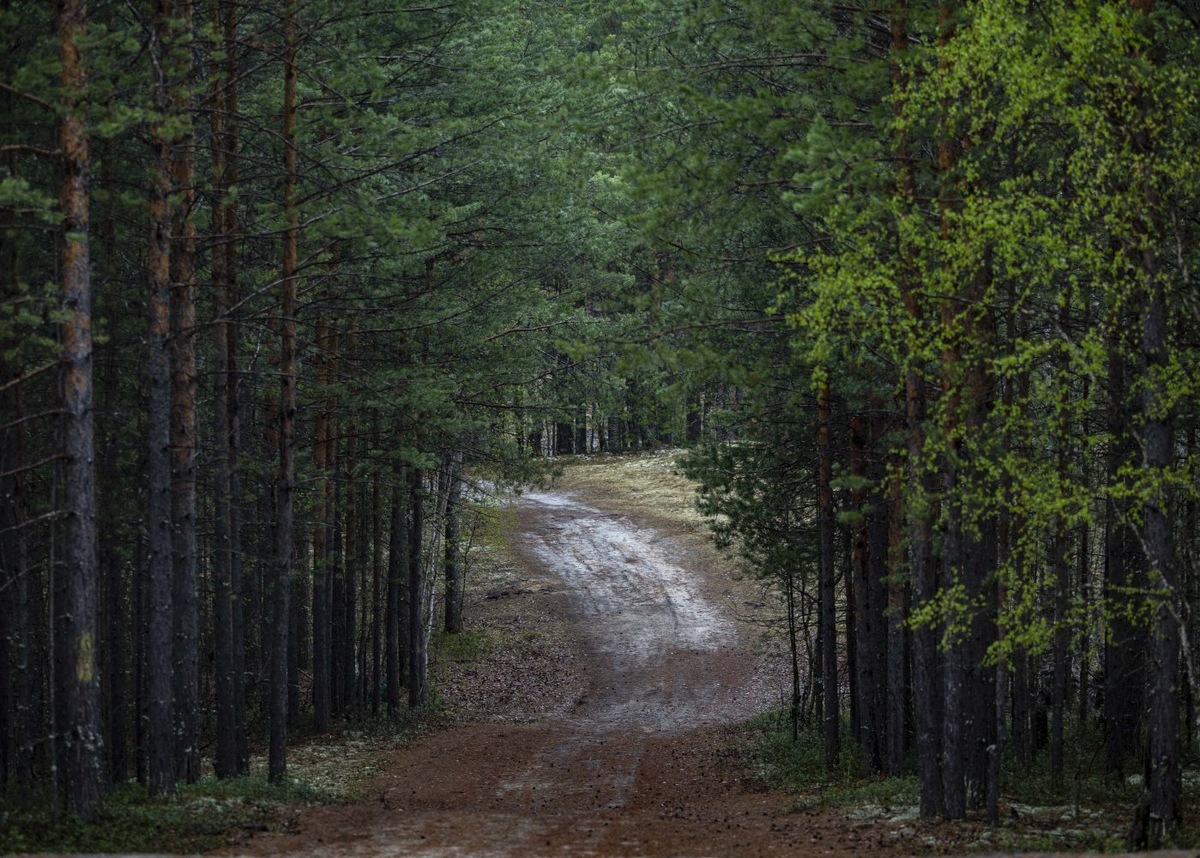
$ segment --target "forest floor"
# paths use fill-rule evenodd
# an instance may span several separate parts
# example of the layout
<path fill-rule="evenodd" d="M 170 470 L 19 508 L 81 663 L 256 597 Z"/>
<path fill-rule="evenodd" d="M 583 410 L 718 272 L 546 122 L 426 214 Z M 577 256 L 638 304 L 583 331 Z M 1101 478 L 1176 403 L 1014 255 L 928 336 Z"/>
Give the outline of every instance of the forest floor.
<path fill-rule="evenodd" d="M 781 701 L 787 684 L 779 655 L 763 645 L 764 600 L 755 583 L 737 578 L 732 559 L 716 552 L 682 482 L 659 456 L 609 463 L 575 464 L 550 488 L 528 493 L 498 513 L 498 538 L 482 539 L 470 572 L 467 617 L 472 629 L 463 639 L 436 641 L 433 675 L 450 723 L 388 754 L 348 802 L 305 809 L 282 831 L 249 834 L 227 846 L 227 854 L 266 856 L 278 854 L 412 856 L 820 856 L 946 854 L 988 851 L 988 835 L 981 824 L 924 824 L 906 807 L 839 808 L 768 788 L 749 760 L 746 718 Z M 1100 820 L 1079 819 L 1073 825 L 1101 825 Z"/>

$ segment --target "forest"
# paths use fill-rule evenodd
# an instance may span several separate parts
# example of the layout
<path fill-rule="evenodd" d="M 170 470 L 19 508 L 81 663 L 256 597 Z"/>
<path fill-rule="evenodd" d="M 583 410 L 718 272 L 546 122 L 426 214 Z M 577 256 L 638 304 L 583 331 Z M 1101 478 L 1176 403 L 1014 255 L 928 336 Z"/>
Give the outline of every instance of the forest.
<path fill-rule="evenodd" d="M 267 748 L 271 780 L 287 779 L 289 736 L 422 708 L 431 632 L 461 632 L 463 579 L 475 507 L 488 492 L 534 480 L 562 457 L 687 447 L 683 464 L 715 533 L 778 597 L 793 658 L 791 729 L 820 733 L 828 766 L 851 749 L 868 773 L 917 776 L 922 818 L 997 817 L 1004 779 L 1039 760 L 1061 780 L 1074 744 L 1095 742 L 1098 764 L 1115 783 L 1142 776 L 1141 844 L 1168 844 L 1184 822 L 1184 775 L 1200 744 L 1200 340 L 1200 168 L 1200 9 L 1188 0 L 528 0 L 452 0 L 426 5 L 378 0 L 0 0 L 0 800 L 32 795 L 86 822 L 100 813 L 106 793 L 132 779 L 162 797 L 211 770 L 220 779 L 248 774 L 251 746 Z"/>

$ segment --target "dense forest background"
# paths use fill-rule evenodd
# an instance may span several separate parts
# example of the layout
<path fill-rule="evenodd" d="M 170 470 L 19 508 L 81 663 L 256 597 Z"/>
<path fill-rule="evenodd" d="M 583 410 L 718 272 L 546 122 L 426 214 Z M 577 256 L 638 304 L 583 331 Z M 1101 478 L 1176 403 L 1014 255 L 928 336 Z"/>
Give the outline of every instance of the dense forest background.
<path fill-rule="evenodd" d="M 452 2 L 412 7 L 369 0 L 0 2 L 0 788 L 7 797 L 39 790 L 86 821 L 110 785 L 135 777 L 157 795 L 200 777 L 203 757 L 223 779 L 247 773 L 251 742 L 269 744 L 271 779 L 286 778 L 288 730 L 395 713 L 424 704 L 426 648 L 434 623 L 461 629 L 463 549 L 470 544 L 472 487 L 522 481 L 553 456 L 690 445 L 685 465 L 719 536 L 780 594 L 794 656 L 793 725 L 822 731 L 828 764 L 853 747 L 868 771 L 918 774 L 922 816 L 996 815 L 1002 778 L 1037 759 L 1062 778 L 1068 746 L 1097 735 L 1109 776 L 1145 773 L 1144 838 L 1159 843 L 1182 821 L 1182 768 L 1200 737 L 1196 543 L 1200 530 L 1196 268 L 1200 215 L 1200 12 L 1184 0 L 942 0 L 938 2 Z"/>

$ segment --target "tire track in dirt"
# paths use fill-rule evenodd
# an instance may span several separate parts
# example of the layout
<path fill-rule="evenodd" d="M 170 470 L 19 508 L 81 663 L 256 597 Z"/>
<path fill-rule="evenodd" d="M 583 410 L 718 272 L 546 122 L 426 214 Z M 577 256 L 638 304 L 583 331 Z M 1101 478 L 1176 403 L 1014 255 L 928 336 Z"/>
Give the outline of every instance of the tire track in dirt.
<path fill-rule="evenodd" d="M 737 627 L 703 593 L 702 582 L 669 539 L 623 515 L 594 508 L 562 494 L 538 492 L 524 496 L 518 550 L 540 563 L 566 585 L 570 604 L 591 660 L 591 692 L 577 712 L 577 729 L 586 732 L 613 730 L 666 730 L 736 721 L 758 708 L 761 701 L 751 701 L 735 677 L 708 669 L 716 654 L 733 652 L 738 648 Z"/>

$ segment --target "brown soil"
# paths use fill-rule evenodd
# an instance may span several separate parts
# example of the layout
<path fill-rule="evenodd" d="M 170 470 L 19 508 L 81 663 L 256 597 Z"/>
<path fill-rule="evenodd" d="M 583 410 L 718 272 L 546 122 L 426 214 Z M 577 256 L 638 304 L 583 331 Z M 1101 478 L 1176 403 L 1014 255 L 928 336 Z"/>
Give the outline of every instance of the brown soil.
<path fill-rule="evenodd" d="M 767 789 L 747 772 L 734 723 L 779 699 L 778 666 L 755 645 L 756 633 L 737 616 L 756 602 L 753 585 L 734 581 L 698 525 L 632 502 L 615 508 L 612 493 L 579 488 L 534 494 L 519 501 L 507 527 L 513 552 L 473 597 L 469 615 L 495 645 L 475 662 L 437 666 L 439 686 L 460 720 L 397 751 L 356 803 L 307 809 L 284 834 L 259 834 L 233 848 L 238 855 L 304 854 L 406 856 L 801 856 L 900 855 L 926 851 L 911 822 L 853 821 L 835 810 L 798 810 L 794 798 Z"/>

